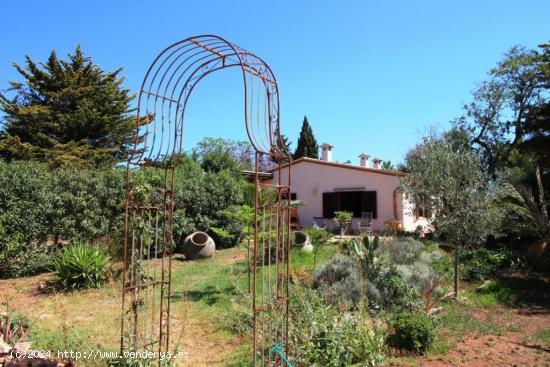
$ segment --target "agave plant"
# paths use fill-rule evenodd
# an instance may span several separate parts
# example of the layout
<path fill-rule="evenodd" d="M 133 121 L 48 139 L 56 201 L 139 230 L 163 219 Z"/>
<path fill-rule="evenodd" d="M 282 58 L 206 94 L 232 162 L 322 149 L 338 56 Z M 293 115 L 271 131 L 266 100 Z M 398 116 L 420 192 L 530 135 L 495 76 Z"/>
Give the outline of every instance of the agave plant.
<path fill-rule="evenodd" d="M 375 252 L 379 246 L 379 238 L 377 235 L 372 242 L 369 240 L 368 236 L 363 236 L 362 242 L 357 239 L 353 239 L 351 242 L 354 250 L 357 255 L 360 259 L 368 264 L 374 264 L 375 260 Z"/>
<path fill-rule="evenodd" d="M 97 288 L 102 285 L 107 275 L 109 258 L 103 249 L 97 246 L 90 245 L 85 243 L 75 243 L 61 251 L 56 257 L 54 263 L 54 268 L 58 281 L 62 288 L 68 290 L 90 288 Z"/>

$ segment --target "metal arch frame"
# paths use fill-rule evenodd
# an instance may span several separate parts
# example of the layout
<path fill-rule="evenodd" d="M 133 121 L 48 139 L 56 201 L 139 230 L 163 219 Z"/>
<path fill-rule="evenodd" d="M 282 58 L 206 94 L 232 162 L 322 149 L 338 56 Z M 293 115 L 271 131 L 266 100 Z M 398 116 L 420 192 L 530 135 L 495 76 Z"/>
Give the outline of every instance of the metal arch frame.
<path fill-rule="evenodd" d="M 177 158 L 183 151 L 183 130 L 188 100 L 196 85 L 207 75 L 226 68 L 240 67 L 243 75 L 244 95 L 244 119 L 248 137 L 256 152 L 255 165 L 255 221 L 254 230 L 252 306 L 254 328 L 253 349 L 254 364 L 281 364 L 280 360 L 272 360 L 271 353 L 264 352 L 273 344 L 283 342 L 288 350 L 288 326 L 290 254 L 290 165 L 281 167 L 292 160 L 280 136 L 279 92 L 277 82 L 271 68 L 259 57 L 216 35 L 201 35 L 188 38 L 170 45 L 158 54 L 146 72 L 138 97 L 135 142 L 127 163 L 126 180 L 124 240 L 124 261 L 120 347 L 121 351 L 158 348 L 158 352 L 169 351 L 170 339 L 171 258 L 173 246 L 173 221 L 175 180 L 174 169 L 179 163 Z M 138 165 L 164 169 L 164 187 L 150 189 L 160 198 L 157 205 L 140 203 L 135 197 L 137 191 L 131 175 Z M 261 183 L 259 179 L 260 161 L 266 155 L 278 162 L 279 180 L 272 184 Z M 155 267 L 143 270 L 143 260 L 151 260 L 151 247 L 154 242 L 155 258 L 159 254 L 158 241 L 161 248 L 160 275 Z M 142 226 L 145 221 L 154 228 L 155 239 L 148 238 Z M 268 189 L 277 194 L 272 202 L 264 202 Z M 259 263 L 275 267 L 275 273 L 261 269 L 255 265 Z M 269 221 L 269 240 L 264 233 L 267 217 Z M 281 175 L 283 168 L 289 170 L 284 183 Z M 271 238 L 272 224 L 277 234 Z M 276 255 L 272 260 L 272 244 Z M 261 283 L 256 276 L 261 273 Z M 264 227 L 259 227 L 262 220 Z"/>
<path fill-rule="evenodd" d="M 150 160 L 154 161 L 160 158 L 173 156 L 176 152 L 176 144 L 173 144 L 171 153 L 166 146 L 163 151 L 163 141 L 158 144 L 159 149 L 154 157 L 154 149 L 150 150 L 149 157 L 143 157 L 148 146 L 149 129 L 144 133 L 139 129 L 149 126 L 147 111 L 143 111 L 142 105 L 145 101 L 147 108 L 151 96 L 155 97 L 154 101 L 155 109 L 159 99 L 170 104 L 176 104 L 176 117 L 179 113 L 183 121 L 188 98 L 197 82 L 212 72 L 231 67 L 240 66 L 243 76 L 245 99 L 244 110 L 245 124 L 248 137 L 257 152 L 274 155 L 287 161 L 290 157 L 281 141 L 279 121 L 279 106 L 278 85 L 269 65 L 259 57 L 237 46 L 218 36 L 210 35 L 202 35 L 188 38 L 168 46 L 158 55 L 149 68 L 142 83 L 138 99 L 137 118 L 137 131 L 134 149 L 129 160 L 129 164 L 138 164 L 143 161 Z M 269 130 L 268 141 L 257 139 L 248 109 L 249 102 L 247 96 L 249 92 L 247 75 L 259 78 L 265 86 L 270 102 Z M 163 94 L 160 93 L 160 88 L 170 69 L 185 52 L 198 50 L 198 53 L 192 53 L 178 65 L 171 75 Z M 153 92 L 151 88 L 168 59 L 189 45 L 193 45 L 173 60 L 162 75 L 157 91 Z M 206 59 L 211 56 L 215 57 L 200 64 L 194 68 L 181 90 L 177 100 L 174 99 L 174 94 L 183 76 L 200 60 Z M 173 88 L 170 97 L 166 96 L 170 82 L 177 72 L 181 74 Z M 195 56 L 207 53 L 203 57 L 192 62 L 183 72 L 178 71 L 184 64 Z M 182 148 L 182 134 L 175 129 L 175 136 L 180 138 L 179 153 Z M 148 88 L 145 87 L 154 69 L 155 71 Z M 173 51 L 158 65 L 159 61 L 171 50 Z M 142 122 L 141 113 L 145 112 L 145 123 Z M 214 65 L 222 61 L 222 66 Z M 182 98 L 185 93 L 185 97 L 182 104 Z M 144 102 L 144 95 L 148 96 Z M 182 123 L 180 131 L 184 128 Z M 152 143 L 154 148 L 155 138 Z"/>

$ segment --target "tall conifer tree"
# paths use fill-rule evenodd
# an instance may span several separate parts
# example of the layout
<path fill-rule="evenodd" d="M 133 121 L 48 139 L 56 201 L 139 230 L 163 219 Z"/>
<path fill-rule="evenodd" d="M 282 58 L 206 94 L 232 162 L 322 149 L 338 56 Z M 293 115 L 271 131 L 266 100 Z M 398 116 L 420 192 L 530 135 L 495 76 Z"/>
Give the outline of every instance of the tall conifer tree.
<path fill-rule="evenodd" d="M 293 159 L 297 159 L 303 157 L 308 157 L 318 159 L 318 150 L 319 148 L 315 138 L 311 127 L 306 116 L 304 118 L 300 134 L 298 139 L 296 151 L 294 152 Z"/>
<path fill-rule="evenodd" d="M 20 159 L 45 161 L 54 166 L 100 167 L 113 164 L 126 159 L 135 139 L 135 116 L 131 115 L 130 102 L 134 97 L 122 86 L 123 78 L 119 76 L 120 68 L 112 72 L 103 71 L 77 47 L 73 54 L 69 54 L 67 60 L 60 60 L 53 50 L 46 63 L 37 63 L 27 56 L 24 67 L 14 63 L 15 68 L 23 78 L 23 82 L 10 82 L 11 87 L 6 93 L 0 94 L 0 109 L 4 114 L 1 121 L 4 127 L 0 135 L 0 156 L 9 159 Z"/>

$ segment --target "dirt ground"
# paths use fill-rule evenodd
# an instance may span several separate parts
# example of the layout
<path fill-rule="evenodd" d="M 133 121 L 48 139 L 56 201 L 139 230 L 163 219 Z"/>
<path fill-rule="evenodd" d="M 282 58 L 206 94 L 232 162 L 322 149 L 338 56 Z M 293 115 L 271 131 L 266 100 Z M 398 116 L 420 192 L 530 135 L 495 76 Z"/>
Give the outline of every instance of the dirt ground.
<path fill-rule="evenodd" d="M 527 279 L 520 279 L 525 282 L 524 298 L 519 300 L 512 305 L 486 308 L 481 307 L 475 310 L 474 317 L 481 322 L 499 326 L 500 332 L 484 335 L 465 335 L 461 341 L 445 355 L 429 358 L 416 358 L 417 366 L 430 367 L 464 366 L 473 367 L 497 366 L 516 367 L 550 367 L 550 344 L 536 337 L 537 333 L 543 330 L 550 331 L 550 283 L 548 279 L 531 281 Z M 517 279 L 526 277 L 512 274 L 511 277 Z"/>
<path fill-rule="evenodd" d="M 550 366 L 550 347 L 537 340 L 532 340 L 529 336 L 535 334 L 539 328 L 550 328 L 550 316 L 527 313 L 516 309 L 513 313 L 514 318 L 507 326 L 508 330 L 517 328 L 518 331 L 508 331 L 498 335 L 467 336 L 445 355 L 433 358 L 417 358 L 418 366 L 433 367 L 462 366 L 478 367 L 487 366 L 498 366 L 537 367 Z"/>

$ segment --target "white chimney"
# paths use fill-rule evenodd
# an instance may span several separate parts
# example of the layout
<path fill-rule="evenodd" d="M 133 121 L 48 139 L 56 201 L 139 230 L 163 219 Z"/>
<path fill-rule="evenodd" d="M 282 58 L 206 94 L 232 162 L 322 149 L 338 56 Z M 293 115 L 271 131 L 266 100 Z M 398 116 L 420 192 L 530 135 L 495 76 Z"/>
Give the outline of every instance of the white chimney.
<path fill-rule="evenodd" d="M 363 153 L 359 155 L 360 161 L 360 166 L 363 167 L 368 167 L 368 161 L 369 155 Z"/>
<path fill-rule="evenodd" d="M 373 168 L 378 169 L 382 168 L 381 167 L 382 160 L 378 158 L 375 158 L 371 161 L 373 161 Z"/>
<path fill-rule="evenodd" d="M 321 151 L 322 149 L 321 156 L 321 160 L 328 162 L 332 162 L 332 150 L 333 146 L 329 144 L 325 143 L 324 142 L 321 146 Z"/>

